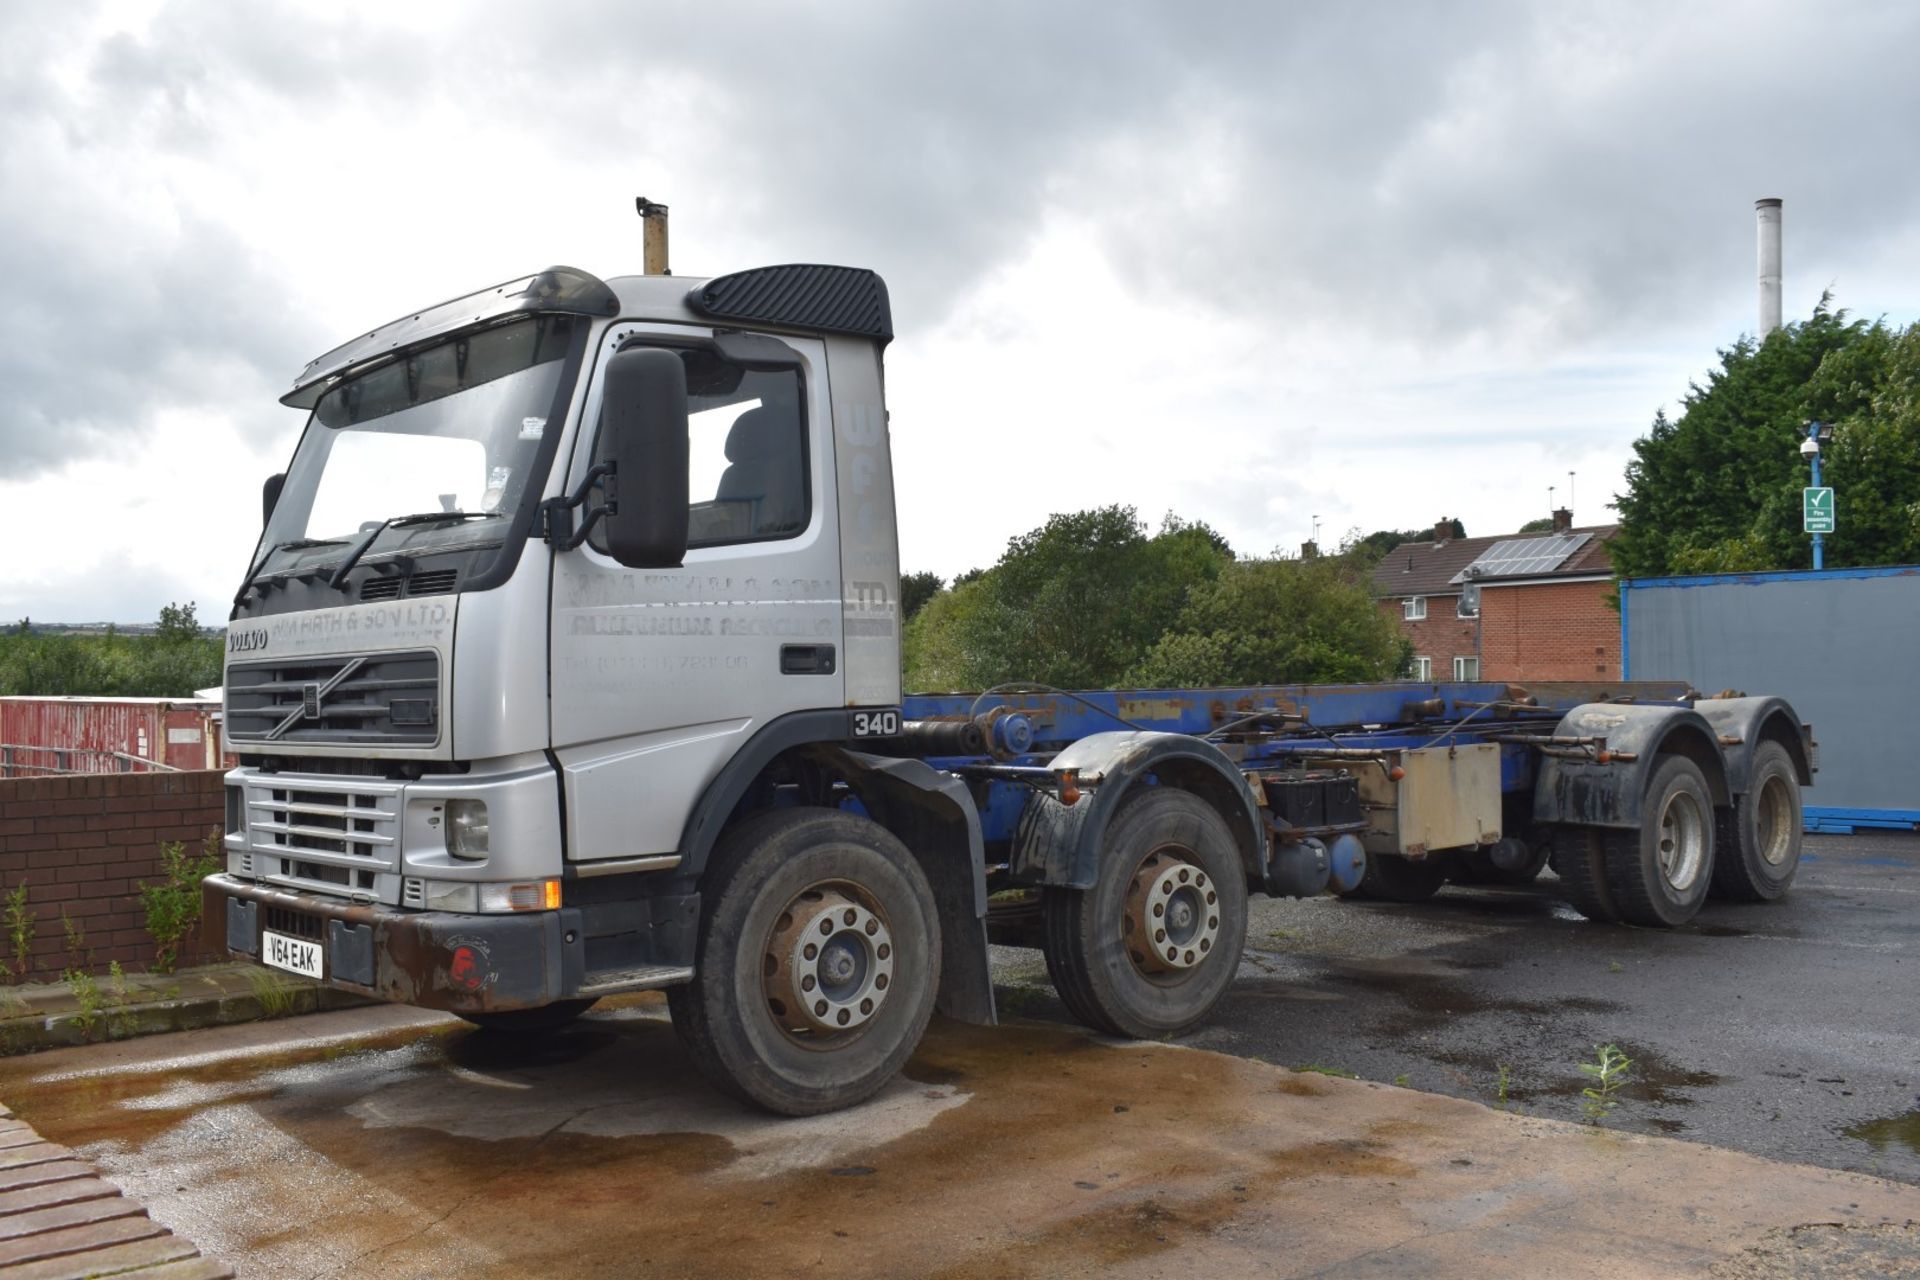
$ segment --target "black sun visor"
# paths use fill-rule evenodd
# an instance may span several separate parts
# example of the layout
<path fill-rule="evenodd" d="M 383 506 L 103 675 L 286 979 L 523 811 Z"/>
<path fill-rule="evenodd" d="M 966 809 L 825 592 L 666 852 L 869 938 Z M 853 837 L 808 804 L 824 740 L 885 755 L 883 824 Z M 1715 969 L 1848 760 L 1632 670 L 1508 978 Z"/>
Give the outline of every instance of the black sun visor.
<path fill-rule="evenodd" d="M 531 313 L 564 313 L 591 316 L 613 316 L 619 309 L 618 297 L 604 281 L 571 267 L 555 266 L 537 274 L 512 280 L 405 316 L 340 346 L 309 362 L 280 402 L 291 407 L 311 409 L 330 388 L 346 377 L 383 363 L 411 349 L 434 342 L 455 331 Z"/>

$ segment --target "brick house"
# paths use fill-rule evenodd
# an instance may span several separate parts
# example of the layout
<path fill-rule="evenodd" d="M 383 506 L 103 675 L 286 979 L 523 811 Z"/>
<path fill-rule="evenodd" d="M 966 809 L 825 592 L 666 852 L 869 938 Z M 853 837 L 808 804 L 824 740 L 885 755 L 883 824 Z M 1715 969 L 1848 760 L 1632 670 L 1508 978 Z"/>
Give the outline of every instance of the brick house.
<path fill-rule="evenodd" d="M 1618 680 L 1620 676 L 1620 615 L 1607 603 L 1614 579 L 1605 546 L 1618 530 L 1616 525 L 1572 527 L 1570 510 L 1554 511 L 1555 528 L 1550 532 L 1453 539 L 1451 518 L 1437 522 L 1432 540 L 1395 547 L 1374 571 L 1372 580 L 1382 608 L 1399 623 L 1415 648 L 1414 680 L 1482 680 L 1513 682 Z"/>

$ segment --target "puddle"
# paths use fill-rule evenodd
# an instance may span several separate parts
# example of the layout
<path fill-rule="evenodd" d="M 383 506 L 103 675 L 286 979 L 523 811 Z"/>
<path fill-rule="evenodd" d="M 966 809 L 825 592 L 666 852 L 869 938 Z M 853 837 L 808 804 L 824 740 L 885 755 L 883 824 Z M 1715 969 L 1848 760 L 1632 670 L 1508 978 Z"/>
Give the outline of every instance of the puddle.
<path fill-rule="evenodd" d="M 1701 936 L 1721 938 L 1743 938 L 1752 936 L 1751 931 L 1730 926 L 1710 925 L 1697 927 L 1692 931 Z"/>
<path fill-rule="evenodd" d="M 1865 1142 L 1878 1154 L 1896 1153 L 1903 1149 L 1908 1153 L 1920 1156 L 1920 1108 L 1903 1114 L 1859 1123 L 1842 1130 L 1846 1136 Z"/>

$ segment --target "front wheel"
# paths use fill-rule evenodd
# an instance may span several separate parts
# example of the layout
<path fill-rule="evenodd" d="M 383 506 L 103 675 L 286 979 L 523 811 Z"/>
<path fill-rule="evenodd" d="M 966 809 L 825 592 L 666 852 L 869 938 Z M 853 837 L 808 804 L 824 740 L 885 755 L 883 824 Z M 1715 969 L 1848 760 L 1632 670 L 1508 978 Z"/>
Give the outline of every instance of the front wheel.
<path fill-rule="evenodd" d="M 940 936 L 934 900 L 922 870 L 902 843 L 871 820 L 827 808 L 788 808 L 755 816 L 726 834 L 716 848 L 703 883 L 703 915 L 694 982 L 667 990 L 673 1025 L 689 1055 L 709 1080 L 728 1093 L 782 1115 L 810 1115 L 850 1106 L 876 1094 L 905 1064 L 929 1023 L 939 979 Z"/>
<path fill-rule="evenodd" d="M 1138 1038 L 1155 1038 L 1184 1032 L 1203 1019 L 1233 980 L 1244 945 L 1247 914 L 1246 875 L 1233 834 L 1215 809 L 1191 793 L 1165 786 L 1148 788 L 1125 801 L 1107 827 L 1093 886 L 1085 890 L 1047 888 L 1043 896 L 1044 956 L 1061 1000 L 1079 1021 L 1097 1030 Z"/>
<path fill-rule="evenodd" d="M 593 999 L 561 1000 L 541 1007 L 497 1012 L 470 1012 L 457 1015 L 482 1031 L 527 1036 L 543 1035 L 558 1031 L 570 1025 L 597 1002 Z"/>

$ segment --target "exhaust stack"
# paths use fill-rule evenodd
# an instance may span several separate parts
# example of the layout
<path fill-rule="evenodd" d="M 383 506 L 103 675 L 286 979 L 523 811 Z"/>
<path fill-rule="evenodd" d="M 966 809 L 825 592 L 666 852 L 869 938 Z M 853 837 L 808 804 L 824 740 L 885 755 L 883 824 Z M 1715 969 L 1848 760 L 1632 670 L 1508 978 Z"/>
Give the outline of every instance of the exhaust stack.
<path fill-rule="evenodd" d="M 653 202 L 644 197 L 636 197 L 636 208 L 643 221 L 643 275 L 670 275 L 668 249 L 668 206 Z"/>
<path fill-rule="evenodd" d="M 1756 201 L 1758 248 L 1758 322 L 1759 336 L 1762 340 L 1782 326 L 1782 200 L 1778 198 L 1765 198 Z"/>

